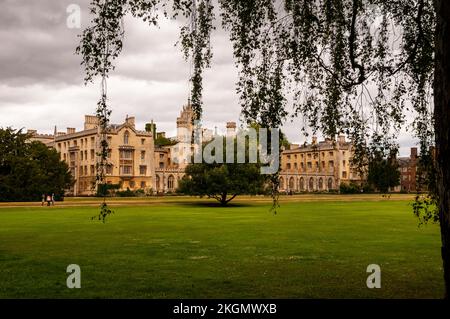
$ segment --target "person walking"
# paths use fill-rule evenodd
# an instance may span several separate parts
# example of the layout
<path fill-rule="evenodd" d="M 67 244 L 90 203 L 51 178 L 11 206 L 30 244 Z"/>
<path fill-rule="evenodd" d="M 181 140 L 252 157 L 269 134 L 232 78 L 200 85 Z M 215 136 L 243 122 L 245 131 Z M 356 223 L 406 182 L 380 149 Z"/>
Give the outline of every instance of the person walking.
<path fill-rule="evenodd" d="M 41 206 L 44 206 L 45 198 L 45 194 L 42 194 L 41 199 L 42 201 Z"/>
<path fill-rule="evenodd" d="M 55 203 L 55 198 L 54 193 L 52 193 L 51 198 L 51 202 L 53 207 Z"/>
<path fill-rule="evenodd" d="M 48 194 L 46 198 L 47 204 L 47 206 L 50 206 L 51 204 L 51 196 L 49 195 Z"/>

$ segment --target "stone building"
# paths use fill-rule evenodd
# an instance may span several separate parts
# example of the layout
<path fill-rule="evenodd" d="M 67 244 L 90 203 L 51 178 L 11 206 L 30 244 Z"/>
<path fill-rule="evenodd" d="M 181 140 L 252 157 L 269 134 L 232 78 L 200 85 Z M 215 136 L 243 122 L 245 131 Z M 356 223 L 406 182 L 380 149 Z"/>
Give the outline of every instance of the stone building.
<path fill-rule="evenodd" d="M 188 164 L 182 165 L 173 162 L 172 157 L 173 151 L 173 145 L 168 147 L 157 147 L 154 152 L 156 168 L 155 166 L 155 185 L 154 190 L 158 193 L 169 193 L 174 192 L 178 188 L 179 182 L 184 175 L 184 167 Z"/>
<path fill-rule="evenodd" d="M 184 175 L 185 168 L 188 164 L 193 147 L 191 142 L 193 129 L 192 119 L 193 113 L 190 103 L 189 103 L 183 107 L 177 120 L 177 135 L 175 139 L 176 144 L 167 146 L 161 146 L 156 148 L 154 153 L 155 159 L 155 191 L 158 193 L 167 193 L 173 192 L 178 188 L 179 182 Z"/>
<path fill-rule="evenodd" d="M 295 145 L 290 145 L 289 149 L 284 150 L 281 155 L 280 191 L 293 192 L 303 192 L 326 191 L 338 190 L 341 183 L 348 183 L 352 182 L 361 184 L 363 180 L 351 164 L 353 153 L 351 142 L 346 141 L 344 136 L 339 136 L 337 142 L 330 139 L 319 142 L 314 136 L 311 144 Z"/>
<path fill-rule="evenodd" d="M 27 134 L 30 136 L 29 141 L 37 141 L 41 142 L 49 147 L 53 147 L 54 143 L 54 135 L 50 134 L 41 134 L 39 133 L 35 130 L 29 129 L 28 131 L 27 129 Z"/>
<path fill-rule="evenodd" d="M 194 148 L 191 142 L 193 128 L 192 121 L 192 108 L 189 103 L 183 107 L 177 120 L 177 136 L 170 140 L 174 141 L 173 145 L 161 146 L 155 145 L 155 135 L 164 136 L 164 132 L 156 132 L 154 123 L 148 124 L 147 131 L 136 129 L 135 118 L 127 116 L 124 122 L 120 124 L 111 124 L 108 129 L 107 138 L 109 147 L 108 160 L 109 165 L 106 170 L 106 183 L 120 185 L 121 190 L 129 189 L 134 191 L 140 189 L 147 193 L 151 192 L 163 193 L 174 192 L 177 188 L 187 166 Z M 41 141 L 49 147 L 53 147 L 60 153 L 61 159 L 67 163 L 75 180 L 73 188 L 68 191 L 67 195 L 80 196 L 87 196 L 95 194 L 93 187 L 97 173 L 96 165 L 99 161 L 98 154 L 101 150 L 97 116 L 85 115 L 84 127 L 80 132 L 73 128 L 68 128 L 63 132 L 58 132 L 55 127 L 55 134 L 40 134 L 35 130 L 28 130 L 31 140 Z M 211 139 L 213 135 L 211 130 L 202 129 L 204 141 Z M 235 122 L 230 122 L 229 125 L 236 127 Z"/>
<path fill-rule="evenodd" d="M 166 193 L 176 191 L 195 148 L 192 142 L 193 131 L 192 118 L 192 108 L 189 103 L 183 107 L 177 120 L 177 134 L 170 145 L 155 145 L 155 135 L 162 134 L 157 132 L 153 122 L 147 126 L 147 130 L 140 130 L 136 128 L 134 117 L 126 117 L 123 123 L 110 125 L 107 135 L 109 150 L 108 160 L 109 164 L 106 171 L 106 182 L 110 184 L 120 184 L 122 190 L 142 190 L 147 193 Z M 345 136 L 339 136 L 336 141 L 329 139 L 320 142 L 314 137 L 311 144 L 292 145 L 281 153 L 280 191 L 305 192 L 338 190 L 341 183 L 361 183 L 361 179 L 351 165 L 353 152 L 351 143 L 345 140 Z M 83 130 L 77 132 L 75 128 L 69 128 L 64 132 L 56 132 L 52 135 L 39 134 L 34 130 L 29 131 L 33 140 L 40 140 L 60 153 L 61 159 L 68 163 L 70 170 L 76 181 L 74 186 L 67 195 L 82 196 L 94 195 L 93 187 L 96 175 L 96 165 L 99 160 L 100 140 L 97 116 L 86 115 Z M 226 122 L 226 136 L 235 136 L 237 132 L 235 122 Z M 203 143 L 211 140 L 217 132 L 202 128 Z"/>
<path fill-rule="evenodd" d="M 147 190 L 154 187 L 154 141 L 152 133 L 135 129 L 135 117 L 127 117 L 123 123 L 110 125 L 107 134 L 107 139 L 109 147 L 108 158 L 108 165 L 106 169 L 106 184 L 120 184 L 122 189 L 134 190 L 139 189 Z M 61 154 L 61 159 L 68 163 L 71 172 L 75 179 L 76 183 L 69 193 L 75 196 L 92 195 L 94 192 L 92 187 L 96 176 L 96 165 L 99 160 L 98 154 L 100 150 L 100 139 L 97 116 L 85 115 L 84 130 L 78 132 L 73 128 L 67 128 L 67 132 L 57 132 L 54 138 L 54 147 Z"/>
<path fill-rule="evenodd" d="M 418 148 L 414 147 L 410 149 L 410 157 L 402 157 L 396 158 L 399 166 L 400 176 L 400 186 L 395 189 L 396 191 L 409 192 L 414 192 L 418 191 L 417 182 L 417 173 L 419 160 L 418 153 Z"/>
<path fill-rule="evenodd" d="M 173 139 L 177 142 L 173 145 L 157 147 L 155 149 L 155 192 L 162 193 L 173 192 L 179 187 L 179 182 L 185 173 L 185 169 L 191 159 L 191 157 L 196 150 L 192 140 L 194 127 L 192 123 L 193 111 L 190 102 L 183 107 L 177 120 L 177 136 Z M 212 130 L 205 128 L 200 129 L 203 143 L 209 141 L 213 138 L 213 134 Z M 236 127 L 236 123 L 230 122 L 232 126 Z"/>

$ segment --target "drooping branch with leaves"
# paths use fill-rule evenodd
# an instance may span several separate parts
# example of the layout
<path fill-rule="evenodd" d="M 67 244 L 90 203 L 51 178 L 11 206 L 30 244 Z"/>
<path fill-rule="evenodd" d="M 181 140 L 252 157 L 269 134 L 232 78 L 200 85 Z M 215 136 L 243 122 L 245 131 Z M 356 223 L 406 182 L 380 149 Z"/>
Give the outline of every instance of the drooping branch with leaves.
<path fill-rule="evenodd" d="M 429 194 L 417 200 L 424 200 L 416 214 L 421 215 L 421 207 L 438 207 L 432 211 L 423 210 L 431 220 L 440 220 L 441 226 L 444 269 L 447 292 L 450 288 L 450 171 L 446 154 L 450 155 L 450 129 L 448 71 L 449 16 L 450 4 L 442 0 L 215 0 L 92 0 L 91 5 L 92 25 L 83 32 L 79 49 L 86 72 L 86 82 L 100 76 L 105 80 L 114 67 L 113 62 L 121 52 L 124 33 L 123 17 L 129 14 L 155 25 L 160 15 L 184 20 L 186 24 L 180 31 L 180 44 L 185 57 L 192 63 L 191 86 L 191 98 L 196 120 L 200 119 L 202 111 L 203 70 L 211 65 L 212 53 L 210 40 L 212 31 L 220 25 L 229 35 L 239 79 L 236 85 L 244 119 L 249 123 L 256 123 L 262 127 L 280 127 L 290 115 L 302 119 L 299 131 L 307 135 L 311 130 L 332 138 L 341 133 L 346 134 L 353 141 L 354 161 L 362 172 L 374 155 L 389 156 L 398 149 L 397 137 L 402 127 L 408 127 L 420 141 L 421 159 L 425 173 Z M 106 94 L 102 94 L 99 117 L 107 122 Z M 272 177 L 275 199 L 277 192 L 278 175 Z"/>

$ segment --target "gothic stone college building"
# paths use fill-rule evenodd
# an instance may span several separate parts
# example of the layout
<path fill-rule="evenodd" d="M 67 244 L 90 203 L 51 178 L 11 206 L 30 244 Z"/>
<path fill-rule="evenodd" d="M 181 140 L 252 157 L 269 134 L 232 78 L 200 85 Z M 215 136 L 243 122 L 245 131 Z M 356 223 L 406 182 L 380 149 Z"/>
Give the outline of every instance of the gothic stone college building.
<path fill-rule="evenodd" d="M 189 103 L 183 107 L 177 120 L 177 136 L 173 138 L 175 145 L 161 146 L 155 145 L 155 135 L 165 136 L 163 132 L 157 133 L 152 122 L 150 131 L 136 129 L 135 118 L 127 116 L 123 124 L 111 124 L 107 134 L 109 148 L 108 157 L 109 166 L 106 171 L 106 182 L 110 184 L 120 184 L 122 190 L 130 189 L 134 191 L 140 189 L 147 193 L 160 193 L 175 192 L 187 166 L 187 160 L 174 162 L 174 154 L 190 154 L 194 148 L 190 139 L 192 131 L 192 109 Z M 310 144 L 305 143 L 301 145 L 292 144 L 281 152 L 280 191 L 292 193 L 305 192 L 324 192 L 337 191 L 342 183 L 351 183 L 362 184 L 364 180 L 352 165 L 353 149 L 352 143 L 340 135 L 336 140 L 328 139 L 319 142 L 314 136 Z M 61 159 L 67 163 L 75 180 L 74 186 L 69 190 L 67 195 L 78 196 L 87 196 L 95 194 L 92 187 L 96 174 L 97 155 L 100 150 L 98 123 L 96 116 L 85 115 L 84 128 L 77 132 L 75 128 L 69 128 L 64 132 L 57 131 L 53 134 L 39 134 L 34 130 L 28 130 L 32 140 L 38 140 L 55 149 L 60 153 Z M 400 157 L 399 162 L 402 175 L 402 190 L 415 191 L 415 176 L 408 176 L 408 185 L 406 186 L 405 172 L 415 172 L 416 168 L 408 169 L 404 159 Z M 226 126 L 227 134 L 236 134 L 236 122 L 228 122 Z M 214 136 L 211 130 L 203 129 L 204 142 L 210 139 Z M 415 164 L 418 152 L 413 147 L 411 159 L 407 162 Z"/>

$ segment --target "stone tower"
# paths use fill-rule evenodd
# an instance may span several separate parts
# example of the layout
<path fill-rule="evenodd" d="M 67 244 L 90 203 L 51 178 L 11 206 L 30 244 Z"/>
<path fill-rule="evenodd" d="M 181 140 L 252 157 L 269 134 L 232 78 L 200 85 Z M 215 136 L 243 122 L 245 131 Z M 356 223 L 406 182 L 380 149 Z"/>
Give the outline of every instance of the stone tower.
<path fill-rule="evenodd" d="M 183 106 L 183 108 L 181 112 L 179 117 L 177 119 L 177 138 L 179 142 L 191 143 L 190 142 L 193 130 L 192 117 L 193 119 L 193 112 L 192 107 L 189 100 L 187 105 Z"/>

